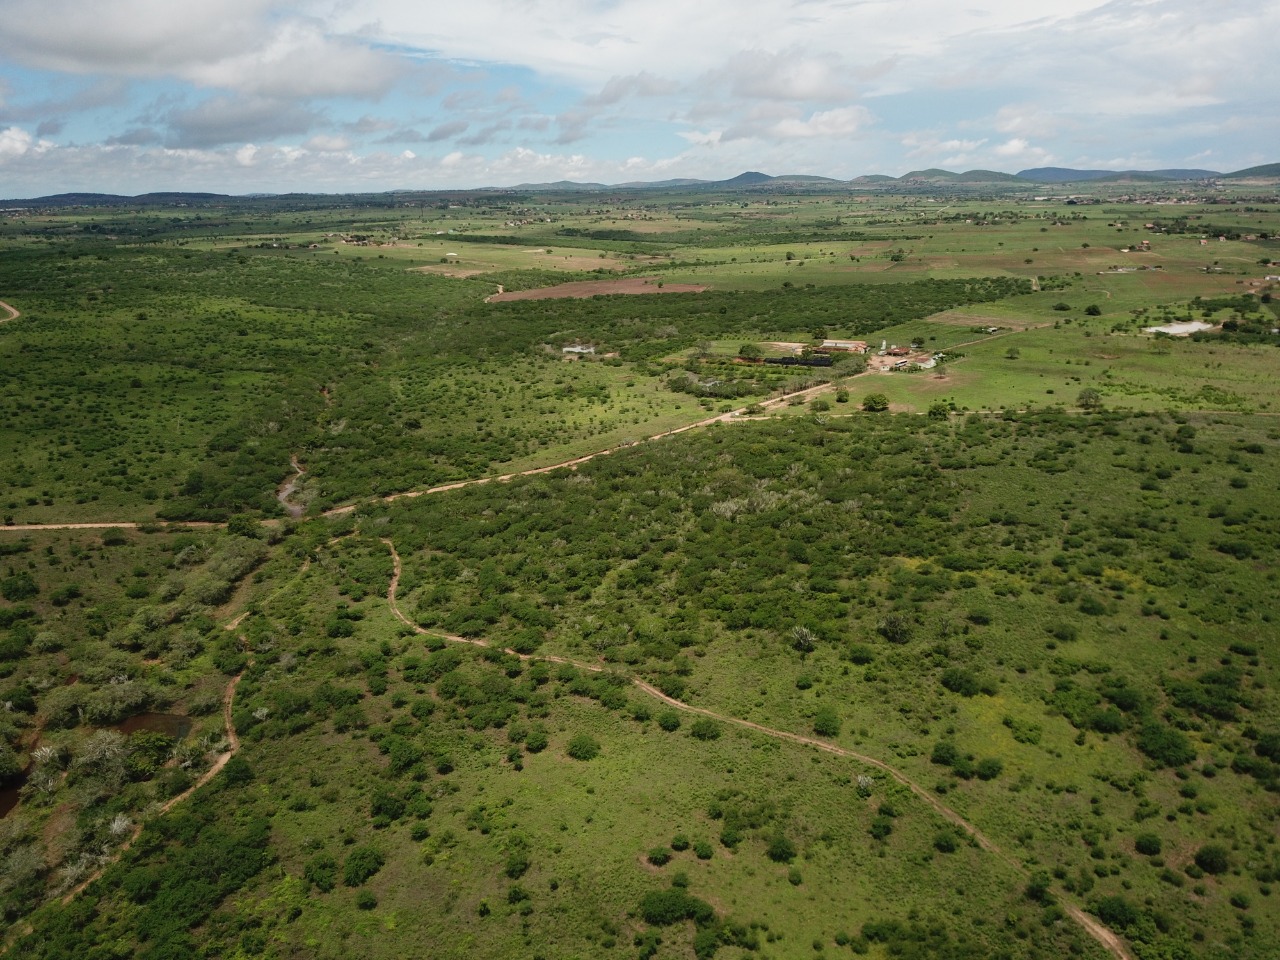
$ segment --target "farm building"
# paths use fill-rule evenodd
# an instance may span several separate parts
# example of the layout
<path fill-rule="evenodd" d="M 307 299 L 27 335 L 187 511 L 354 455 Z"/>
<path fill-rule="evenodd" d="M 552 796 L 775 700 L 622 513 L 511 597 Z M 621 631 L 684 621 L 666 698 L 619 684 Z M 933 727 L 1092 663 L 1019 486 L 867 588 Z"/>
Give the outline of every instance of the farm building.
<path fill-rule="evenodd" d="M 868 344 L 864 341 L 851 340 L 825 339 L 818 349 L 824 351 L 857 353 L 859 354 L 866 353 L 868 349 Z"/>

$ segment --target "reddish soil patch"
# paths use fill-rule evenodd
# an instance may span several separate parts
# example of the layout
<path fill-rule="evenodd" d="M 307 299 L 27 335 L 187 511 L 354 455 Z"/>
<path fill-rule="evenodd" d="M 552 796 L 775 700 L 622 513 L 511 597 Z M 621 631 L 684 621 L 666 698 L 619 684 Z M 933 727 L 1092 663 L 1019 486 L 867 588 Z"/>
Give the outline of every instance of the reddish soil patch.
<path fill-rule="evenodd" d="M 550 287 L 519 291 L 510 291 L 492 296 L 488 302 L 566 298 L 584 298 L 607 294 L 651 294 L 700 293 L 708 288 L 703 285 L 674 283 L 666 283 L 655 277 L 630 277 L 610 280 L 571 282 Z"/>

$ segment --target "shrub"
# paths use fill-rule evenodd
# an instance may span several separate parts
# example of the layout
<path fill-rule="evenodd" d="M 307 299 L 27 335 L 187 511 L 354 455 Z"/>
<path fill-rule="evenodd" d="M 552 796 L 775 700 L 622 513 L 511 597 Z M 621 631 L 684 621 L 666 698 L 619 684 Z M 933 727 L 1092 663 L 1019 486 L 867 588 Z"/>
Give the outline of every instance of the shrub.
<path fill-rule="evenodd" d="M 934 842 L 935 849 L 942 853 L 953 853 L 959 848 L 959 839 L 953 830 L 949 829 L 945 829 L 940 831 L 935 835 Z"/>
<path fill-rule="evenodd" d="M 1139 920 L 1139 913 L 1136 907 L 1123 897 L 1118 895 L 1103 898 L 1095 905 L 1095 912 L 1102 921 L 1109 926 L 1122 930 L 1127 929 Z"/>
<path fill-rule="evenodd" d="M 1142 752 L 1162 766 L 1182 766 L 1195 759 L 1195 751 L 1187 737 L 1183 733 L 1152 719 L 1142 727 L 1137 740 L 1137 746 Z"/>
<path fill-rule="evenodd" d="M 33 597 L 40 591 L 30 572 L 22 571 L 0 580 L 0 592 L 7 601 L 16 602 Z"/>
<path fill-rule="evenodd" d="M 357 887 L 363 884 L 380 870 L 385 861 L 382 853 L 374 847 L 366 846 L 354 848 L 348 856 L 344 866 L 343 875 L 343 884 L 349 887 Z"/>
<path fill-rule="evenodd" d="M 378 904 L 378 899 L 370 890 L 362 890 L 357 894 L 356 901 L 356 906 L 361 910 L 373 910 Z"/>
<path fill-rule="evenodd" d="M 534 754 L 538 753 L 545 749 L 549 743 L 549 739 L 546 731 L 540 728 L 535 728 L 529 732 L 525 740 L 525 748 L 529 753 Z"/>
<path fill-rule="evenodd" d="M 660 728 L 668 732 L 673 732 L 679 729 L 681 725 L 681 720 L 678 712 L 673 709 L 668 709 L 659 713 L 657 717 L 657 722 Z"/>
<path fill-rule="evenodd" d="M 814 718 L 813 725 L 814 732 L 821 736 L 828 737 L 834 737 L 839 734 L 841 727 L 840 719 L 834 708 L 825 706 L 818 710 Z"/>
<path fill-rule="evenodd" d="M 254 773 L 251 767 L 245 759 L 237 754 L 229 759 L 222 771 L 222 777 L 225 784 L 229 786 L 241 786 L 250 782 L 254 779 Z"/>
<path fill-rule="evenodd" d="M 590 761 L 600 754 L 600 744 L 588 734 L 578 734 L 571 739 L 566 752 L 571 758 L 582 761 Z"/>
<path fill-rule="evenodd" d="M 947 689 L 966 697 L 976 696 L 980 691 L 980 684 L 976 675 L 970 670 L 953 667 L 944 671 L 941 677 L 941 683 Z"/>
<path fill-rule="evenodd" d="M 913 627 L 910 619 L 904 615 L 895 613 L 890 613 L 878 625 L 878 632 L 889 642 L 899 644 L 906 644 L 912 637 Z"/>
<path fill-rule="evenodd" d="M 865 644 L 854 643 L 849 646 L 847 653 L 847 657 L 854 665 L 865 665 L 873 662 L 875 658 L 873 649 Z"/>
<path fill-rule="evenodd" d="M 797 854 L 795 844 L 779 831 L 773 835 L 766 849 L 767 856 L 773 861 L 779 863 L 790 863 Z"/>
<path fill-rule="evenodd" d="M 930 759 L 932 763 L 945 766 L 951 766 L 961 757 L 958 748 L 952 741 L 939 741 L 932 750 Z"/>
<path fill-rule="evenodd" d="M 654 847 L 647 853 L 647 859 L 650 864 L 660 867 L 666 865 L 671 859 L 671 853 L 667 848 L 661 847 Z"/>
<path fill-rule="evenodd" d="M 647 893 L 641 900 L 639 912 L 644 922 L 656 926 L 668 926 L 690 918 L 700 925 L 707 925 L 715 919 L 714 911 L 710 905 L 679 888 L 673 888 Z"/>
<path fill-rule="evenodd" d="M 975 768 L 975 772 L 978 778 L 982 780 L 987 781 L 997 778 L 1003 771 L 1003 762 L 997 758 L 985 758 L 978 762 Z"/>
<path fill-rule="evenodd" d="M 695 855 L 699 860 L 711 860 L 714 854 L 714 849 L 711 843 L 704 840 L 695 842 L 692 847 Z"/>
<path fill-rule="evenodd" d="M 1195 855 L 1194 859 L 1197 866 L 1206 873 L 1216 875 L 1226 872 L 1230 866 L 1229 854 L 1226 848 L 1217 844 L 1210 844 L 1200 848 Z"/>
<path fill-rule="evenodd" d="M 1160 854 L 1162 849 L 1162 844 L 1160 838 L 1153 834 L 1145 833 L 1137 835 L 1134 842 L 1136 851 L 1141 854 L 1147 856 L 1156 856 Z"/>
<path fill-rule="evenodd" d="M 722 732 L 719 724 L 710 718 L 703 717 L 694 721 L 690 730 L 690 734 L 699 740 L 708 741 L 719 738 Z"/>
<path fill-rule="evenodd" d="M 319 854 L 308 861 L 304 867 L 304 878 L 322 892 L 330 892 L 336 884 L 337 870 L 337 864 L 333 857 L 327 854 Z"/>

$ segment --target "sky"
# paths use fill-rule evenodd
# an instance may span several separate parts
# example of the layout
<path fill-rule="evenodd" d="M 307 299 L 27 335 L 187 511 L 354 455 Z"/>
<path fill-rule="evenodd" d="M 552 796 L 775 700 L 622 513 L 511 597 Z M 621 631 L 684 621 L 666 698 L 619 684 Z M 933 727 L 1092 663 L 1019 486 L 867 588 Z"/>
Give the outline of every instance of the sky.
<path fill-rule="evenodd" d="M 164 190 L 259 193 L 459 189 L 563 180 L 616 183 L 674 178 L 726 179 L 748 170 L 848 178 L 929 168 L 1017 170 L 1048 165 L 1095 169 L 1206 168 L 1225 172 L 1280 160 L 1280 3 L 1270 0 L 535 0 L 0 0 L 0 197 L 21 198 L 76 191 L 130 194 Z"/>

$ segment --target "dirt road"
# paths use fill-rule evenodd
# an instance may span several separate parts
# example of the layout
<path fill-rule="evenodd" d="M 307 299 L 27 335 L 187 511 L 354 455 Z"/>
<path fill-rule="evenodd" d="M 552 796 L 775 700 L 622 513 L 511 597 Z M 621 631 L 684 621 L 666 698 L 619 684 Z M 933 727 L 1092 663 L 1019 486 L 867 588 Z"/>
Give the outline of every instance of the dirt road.
<path fill-rule="evenodd" d="M 290 497 L 299 490 L 301 479 L 307 471 L 299 462 L 295 453 L 290 459 L 291 466 L 295 472 L 293 476 L 283 481 L 277 490 L 276 498 L 281 505 L 292 518 L 296 519 L 301 517 L 305 511 L 305 506 L 291 502 Z"/>
<path fill-rule="evenodd" d="M 604 449 L 572 459 L 546 466 L 495 476 L 456 481 L 425 489 L 388 494 L 378 498 L 380 502 L 388 503 L 401 499 L 411 499 L 482 484 L 508 482 L 516 478 L 539 475 L 562 469 L 574 469 L 582 464 L 643 443 L 651 442 L 714 424 L 757 419 L 745 416 L 747 406 L 646 437 L 629 444 Z M 836 380 L 757 403 L 760 407 L 769 408 L 798 399 L 802 401 L 836 388 Z M 343 515 L 352 512 L 360 504 L 348 504 L 325 511 L 322 515 L 328 517 Z"/>
<path fill-rule="evenodd" d="M 741 727 L 771 738 L 811 747 L 865 764 L 883 772 L 908 789 L 949 822 L 965 832 L 984 850 L 994 855 L 1023 876 L 1029 876 L 1027 868 L 1006 852 L 974 825 L 939 800 L 934 794 L 882 760 L 841 747 L 828 741 L 768 727 L 746 720 L 688 704 L 665 694 L 640 678 L 631 678 L 632 686 L 674 708 Z M 425 629 L 405 616 L 398 607 L 397 592 L 402 570 L 401 559 L 391 540 L 382 538 L 393 559 L 393 573 L 387 593 L 388 604 L 394 616 L 417 633 L 439 637 L 450 641 L 488 648 L 494 646 L 481 639 L 464 637 Z M 1067 913 L 1091 936 L 1119 960 L 1134 960 L 1119 937 L 1075 904 L 1063 900 Z M 566 664 L 592 672 L 602 672 L 605 667 L 561 657 L 521 654 L 503 647 L 503 652 L 527 662 L 538 661 Z"/>
<path fill-rule="evenodd" d="M 10 315 L 0 320 L 0 322 L 8 322 L 18 319 L 22 314 L 17 309 L 2 301 L 0 301 L 0 308 Z"/>

